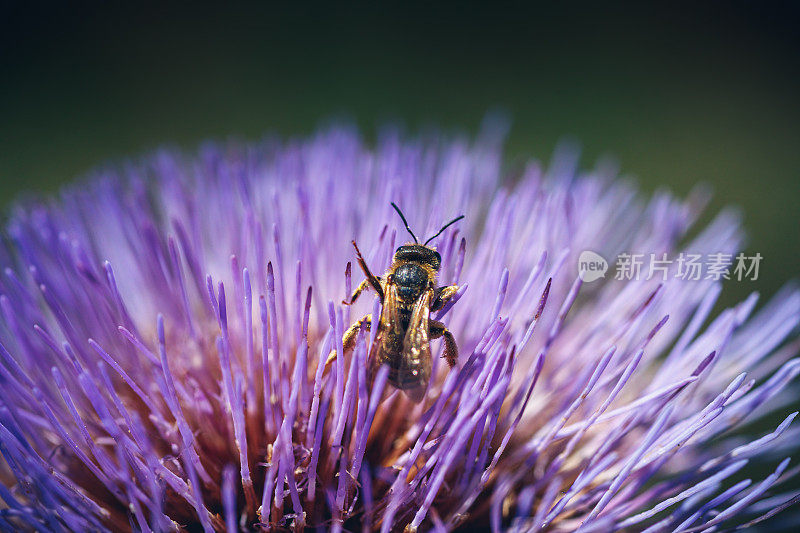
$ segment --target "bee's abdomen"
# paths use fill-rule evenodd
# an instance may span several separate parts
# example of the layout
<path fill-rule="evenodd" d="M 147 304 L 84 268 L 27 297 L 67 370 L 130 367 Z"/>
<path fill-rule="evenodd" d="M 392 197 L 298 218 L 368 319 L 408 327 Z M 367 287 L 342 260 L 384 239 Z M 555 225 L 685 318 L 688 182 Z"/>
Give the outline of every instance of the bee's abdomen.
<path fill-rule="evenodd" d="M 405 389 L 419 385 L 425 379 L 421 372 L 425 372 L 419 361 L 410 361 L 401 357 L 396 357 L 386 361 L 389 368 L 389 372 L 388 379 L 391 384 L 397 388 L 401 389 Z"/>

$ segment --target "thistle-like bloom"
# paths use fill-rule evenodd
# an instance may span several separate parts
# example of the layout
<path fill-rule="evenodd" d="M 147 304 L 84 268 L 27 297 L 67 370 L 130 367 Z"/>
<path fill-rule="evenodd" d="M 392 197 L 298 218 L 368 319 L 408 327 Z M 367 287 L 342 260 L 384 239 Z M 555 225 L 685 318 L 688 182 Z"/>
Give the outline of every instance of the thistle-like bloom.
<path fill-rule="evenodd" d="M 515 172 L 504 171 L 501 138 L 488 130 L 474 140 L 387 134 L 370 148 L 354 132 L 334 127 L 304 141 L 206 145 L 195 155 L 166 152 L 97 175 L 51 199 L 17 204 L 0 255 L 0 453 L 0 529 L 64 531 L 298 529 L 386 531 L 456 529 L 591 531 L 693 531 L 759 521 L 799 501 L 786 482 L 795 472 L 786 457 L 799 434 L 792 426 L 790 382 L 800 370 L 797 335 L 800 294 L 790 286 L 758 309 L 755 295 L 733 308 L 714 313 L 721 283 L 713 279 L 686 280 L 670 272 L 628 280 L 605 279 L 581 284 L 577 255 L 586 249 L 610 259 L 621 253 L 734 254 L 742 242 L 737 217 L 724 211 L 706 229 L 693 227 L 702 207 L 701 194 L 682 201 L 662 192 L 647 200 L 608 168 L 579 173 L 573 154 L 563 151 L 545 171 L 533 162 Z M 443 362 L 441 340 L 432 340 L 433 372 L 426 398 L 417 405 L 389 384 L 385 367 L 371 384 L 365 369 L 378 328 L 359 333 L 355 347 L 324 370 L 331 349 L 341 354 L 343 330 L 366 313 L 381 314 L 374 292 L 347 308 L 341 302 L 361 280 L 350 242 L 356 239 L 372 271 L 382 273 L 407 237 L 390 204 L 400 204 L 414 229 L 429 234 L 458 213 L 467 216 L 433 241 L 442 258 L 439 283 L 461 285 L 452 305 L 433 315 L 454 332 L 461 359 L 452 371 Z M 784 420 L 776 428 L 749 424 L 775 411 Z"/>

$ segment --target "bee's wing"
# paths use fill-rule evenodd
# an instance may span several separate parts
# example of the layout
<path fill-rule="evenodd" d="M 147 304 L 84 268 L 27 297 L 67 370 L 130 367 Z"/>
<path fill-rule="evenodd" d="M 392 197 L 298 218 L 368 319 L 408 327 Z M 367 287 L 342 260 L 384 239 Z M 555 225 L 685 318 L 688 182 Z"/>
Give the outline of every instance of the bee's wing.
<path fill-rule="evenodd" d="M 430 308 L 433 294 L 433 290 L 426 290 L 415 302 L 409 324 L 404 336 L 402 352 L 398 373 L 401 377 L 402 387 L 406 393 L 414 402 L 419 403 L 424 397 L 430 377 L 432 364 L 430 348 L 429 327 Z"/>
<path fill-rule="evenodd" d="M 373 380 L 381 364 L 387 364 L 390 368 L 390 381 L 394 382 L 397 370 L 394 361 L 398 360 L 402 351 L 405 332 L 399 314 L 399 304 L 396 284 L 386 283 L 384 299 L 380 319 L 378 333 L 370 354 L 368 366 L 370 384 Z"/>

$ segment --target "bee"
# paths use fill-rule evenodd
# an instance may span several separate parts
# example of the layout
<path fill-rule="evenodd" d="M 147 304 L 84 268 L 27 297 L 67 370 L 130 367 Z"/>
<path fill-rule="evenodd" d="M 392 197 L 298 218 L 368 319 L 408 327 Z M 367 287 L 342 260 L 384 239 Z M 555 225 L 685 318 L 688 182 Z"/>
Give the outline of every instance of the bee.
<path fill-rule="evenodd" d="M 449 226 L 462 219 L 464 215 L 459 216 L 447 223 L 434 235 L 421 244 L 411 230 L 402 212 L 395 204 L 391 203 L 415 242 L 402 245 L 394 253 L 392 265 L 383 276 L 374 276 L 367 265 L 355 241 L 352 241 L 359 265 L 365 277 L 348 300 L 342 301 L 346 305 L 352 305 L 365 289 L 371 288 L 376 292 L 382 304 L 377 336 L 368 358 L 368 379 L 371 384 L 379 368 L 384 364 L 389 367 L 388 381 L 396 388 L 402 390 L 414 403 L 419 403 L 424 397 L 430 377 L 432 364 L 430 346 L 430 340 L 442 337 L 444 341 L 443 357 L 451 369 L 456 365 L 458 354 L 458 348 L 454 337 L 444 324 L 430 318 L 430 312 L 440 310 L 457 293 L 458 285 L 437 287 L 437 276 L 441 263 L 441 255 L 428 244 Z M 357 334 L 362 326 L 369 330 L 372 325 L 372 315 L 368 314 L 349 327 L 343 337 L 343 348 L 346 352 L 354 347 Z M 336 356 L 334 350 L 329 359 L 329 364 Z"/>

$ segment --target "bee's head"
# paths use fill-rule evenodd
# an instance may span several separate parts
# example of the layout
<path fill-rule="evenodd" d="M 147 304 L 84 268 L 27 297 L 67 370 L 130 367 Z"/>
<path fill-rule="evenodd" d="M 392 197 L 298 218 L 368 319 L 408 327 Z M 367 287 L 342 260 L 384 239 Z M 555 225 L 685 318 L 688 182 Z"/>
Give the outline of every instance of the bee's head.
<path fill-rule="evenodd" d="M 436 250 L 427 246 L 428 243 L 438 236 L 448 227 L 464 217 L 464 215 L 457 217 L 446 224 L 434 235 L 428 239 L 423 244 L 419 244 L 417 238 L 411 230 L 405 217 L 396 204 L 391 203 L 392 207 L 397 211 L 410 235 L 414 238 L 414 244 L 403 245 L 397 249 L 394 255 L 394 261 L 409 262 L 415 262 L 428 265 L 436 271 L 439 270 L 441 263 L 441 256 Z"/>
<path fill-rule="evenodd" d="M 435 250 L 427 246 L 418 244 L 408 244 L 399 247 L 395 252 L 394 257 L 394 262 L 414 262 L 427 265 L 437 271 L 439 270 L 441 263 L 441 255 Z"/>

